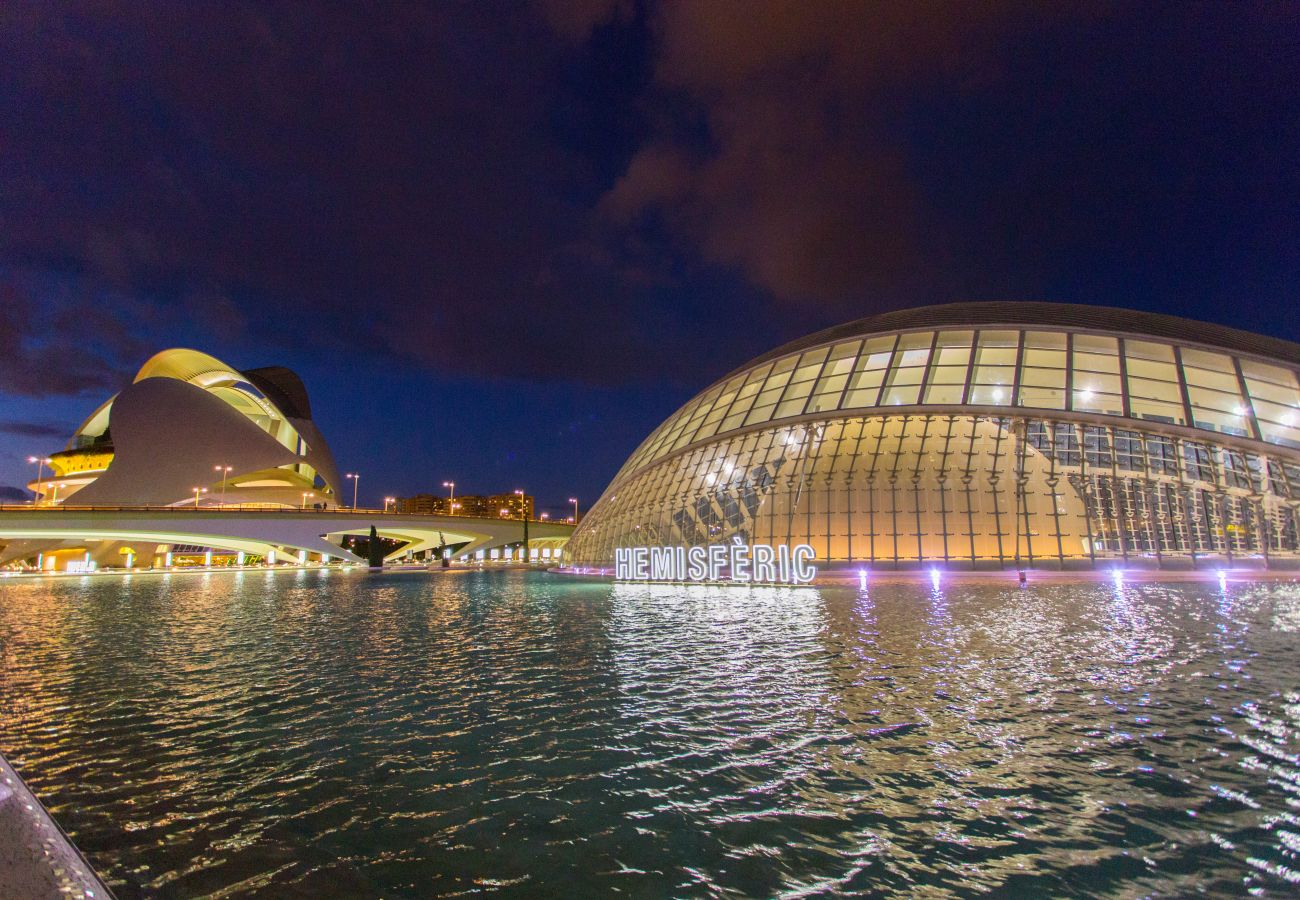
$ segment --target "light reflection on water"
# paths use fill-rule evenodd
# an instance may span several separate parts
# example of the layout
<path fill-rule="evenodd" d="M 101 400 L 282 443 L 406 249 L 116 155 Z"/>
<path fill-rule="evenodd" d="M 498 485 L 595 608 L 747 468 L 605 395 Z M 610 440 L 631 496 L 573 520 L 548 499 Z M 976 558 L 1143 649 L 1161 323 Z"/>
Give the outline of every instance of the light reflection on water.
<path fill-rule="evenodd" d="M 505 894 L 796 895 L 835 892 L 944 896 L 973 892 L 1156 894 L 1294 892 L 1300 867 L 1300 589 L 1290 584 L 991 583 L 867 584 L 852 588 L 724 588 L 608 585 L 534 573 L 352 575 L 297 571 L 7 583 L 0 590 L 0 745 L 121 896 L 430 896 L 494 890 Z"/>

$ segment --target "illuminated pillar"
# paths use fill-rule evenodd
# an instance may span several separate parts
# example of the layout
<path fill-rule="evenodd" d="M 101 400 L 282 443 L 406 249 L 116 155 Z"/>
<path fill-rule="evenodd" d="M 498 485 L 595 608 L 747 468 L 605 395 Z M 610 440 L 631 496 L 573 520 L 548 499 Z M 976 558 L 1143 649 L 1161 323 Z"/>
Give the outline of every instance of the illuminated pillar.
<path fill-rule="evenodd" d="M 266 564 L 269 566 L 274 566 L 276 563 L 276 551 L 273 549 L 267 552 L 266 559 Z"/>
<path fill-rule="evenodd" d="M 307 550 L 300 550 L 298 553 L 298 561 L 300 565 L 305 565 L 307 561 Z"/>
<path fill-rule="evenodd" d="M 245 551 L 240 550 L 237 554 L 237 565 L 241 566 L 245 565 L 246 559 L 246 555 Z"/>
<path fill-rule="evenodd" d="M 173 563 L 173 552 L 169 551 L 165 553 L 164 562 L 165 567 L 172 567 Z"/>
<path fill-rule="evenodd" d="M 213 553 L 211 549 L 208 549 L 205 554 L 204 565 L 211 568 L 213 560 Z"/>
<path fill-rule="evenodd" d="M 127 568 L 132 568 L 134 564 L 134 553 L 129 551 L 126 555 L 126 564 L 125 562 Z"/>

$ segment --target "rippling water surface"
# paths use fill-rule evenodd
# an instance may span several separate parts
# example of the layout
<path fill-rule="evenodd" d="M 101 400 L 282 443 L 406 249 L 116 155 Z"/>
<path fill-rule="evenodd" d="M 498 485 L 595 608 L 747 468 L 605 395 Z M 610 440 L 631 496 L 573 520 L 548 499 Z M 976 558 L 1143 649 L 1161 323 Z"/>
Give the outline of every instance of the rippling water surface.
<path fill-rule="evenodd" d="M 1300 886 L 1300 588 L 1293 584 L 1052 584 L 1027 588 L 991 583 L 780 589 L 632 587 L 521 573 L 253 573 L 70 579 L 0 585 L 0 746 L 120 896 L 417 897 L 493 892 L 518 895 L 803 895 L 850 893 L 941 897 L 990 890 L 1031 894 L 1294 894 Z"/>

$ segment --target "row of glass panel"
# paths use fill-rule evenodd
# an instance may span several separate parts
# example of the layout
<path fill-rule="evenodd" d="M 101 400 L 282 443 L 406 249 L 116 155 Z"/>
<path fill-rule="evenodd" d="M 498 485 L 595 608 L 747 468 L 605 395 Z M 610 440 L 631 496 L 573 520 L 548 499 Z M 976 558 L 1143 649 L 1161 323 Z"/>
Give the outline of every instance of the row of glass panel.
<path fill-rule="evenodd" d="M 1300 556 L 1300 459 L 1293 454 L 1258 455 L 1225 446 L 1121 428 L 1035 418 L 901 415 L 844 419 L 763 429 L 712 442 L 645 470 L 601 499 L 570 542 L 568 554 L 576 565 L 608 565 L 616 547 L 713 543 L 737 538 L 749 542 L 810 542 L 824 560 L 1022 562 L 1149 555 L 1156 559 L 1203 554 Z"/>
<path fill-rule="evenodd" d="M 815 348 L 757 366 L 707 390 L 668 419 L 636 451 L 620 473 L 624 474 L 699 440 L 747 426 L 811 413 L 885 406 L 940 405 L 1010 406 L 1095 413 L 1185 425 L 1300 448 L 1300 392 L 1295 371 L 1289 367 L 1146 339 L 1054 331 L 984 329 L 914 332 L 873 336 Z"/>

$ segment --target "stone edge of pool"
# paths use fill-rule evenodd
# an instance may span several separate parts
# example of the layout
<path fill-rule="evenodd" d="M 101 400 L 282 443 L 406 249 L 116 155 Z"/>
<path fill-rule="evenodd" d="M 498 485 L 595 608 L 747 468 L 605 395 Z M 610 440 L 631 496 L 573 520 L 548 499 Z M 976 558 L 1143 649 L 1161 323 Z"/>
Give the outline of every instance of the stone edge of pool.
<path fill-rule="evenodd" d="M 85 898 L 89 900 L 110 900 L 113 896 L 85 859 L 4 757 L 0 753 L 0 896 L 18 898 Z"/>

